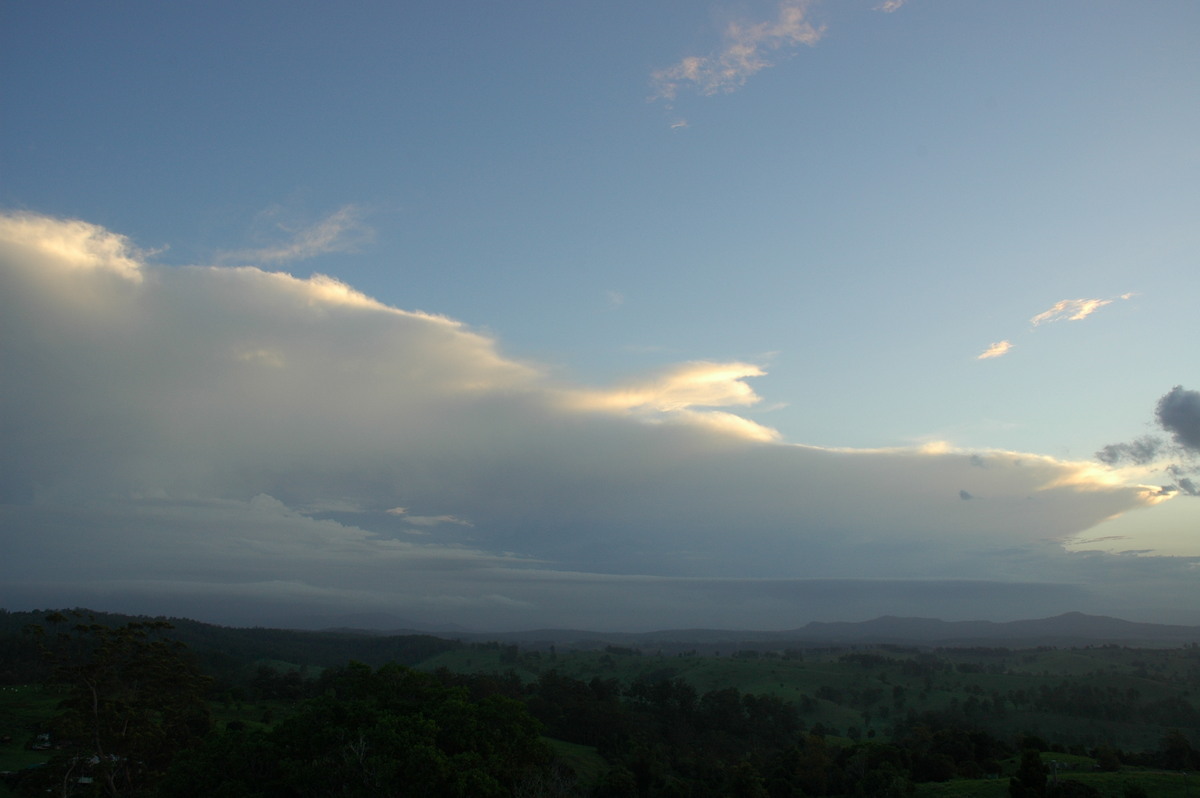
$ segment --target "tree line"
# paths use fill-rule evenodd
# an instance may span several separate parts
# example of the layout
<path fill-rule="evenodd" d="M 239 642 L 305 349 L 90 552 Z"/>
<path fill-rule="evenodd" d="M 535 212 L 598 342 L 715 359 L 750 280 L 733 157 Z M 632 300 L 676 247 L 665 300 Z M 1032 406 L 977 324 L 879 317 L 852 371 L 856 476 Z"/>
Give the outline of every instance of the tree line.
<path fill-rule="evenodd" d="M 296 796 L 663 796 L 785 798 L 809 796 L 909 796 L 920 782 L 1001 776 L 1003 760 L 1022 757 L 1008 787 L 1014 796 L 1088 795 L 1079 781 L 1048 782 L 1037 753 L 1054 747 L 1030 735 L 1007 741 L 970 724 L 961 712 L 897 712 L 887 740 L 848 739 L 818 724 L 806 726 L 799 703 L 727 687 L 701 692 L 666 668 L 624 684 L 614 678 L 575 679 L 549 667 L 527 682 L 512 672 L 489 675 L 417 671 L 396 663 L 374 666 L 352 662 L 311 674 L 261 667 L 238 683 L 208 675 L 193 654 L 171 637 L 170 623 L 138 620 L 115 627 L 58 614 L 32 633 L 63 700 L 44 733 L 55 742 L 50 763 L 21 774 L 14 785 L 19 794 L 273 798 Z M 1105 768 L 1136 764 L 1184 770 L 1200 767 L 1200 757 L 1185 732 L 1168 731 L 1156 750 L 1133 754 L 1109 748 L 1087 751 Z M 289 710 L 267 724 L 213 723 L 212 702 L 261 699 L 287 702 Z M 604 769 L 585 778 L 561 762 L 546 738 L 596 749 Z M 1077 694 L 1084 708 L 1117 698 L 1103 689 Z M 846 689 L 871 706 L 885 697 Z M 1026 697 L 1030 701 L 1052 701 L 1051 690 Z"/>

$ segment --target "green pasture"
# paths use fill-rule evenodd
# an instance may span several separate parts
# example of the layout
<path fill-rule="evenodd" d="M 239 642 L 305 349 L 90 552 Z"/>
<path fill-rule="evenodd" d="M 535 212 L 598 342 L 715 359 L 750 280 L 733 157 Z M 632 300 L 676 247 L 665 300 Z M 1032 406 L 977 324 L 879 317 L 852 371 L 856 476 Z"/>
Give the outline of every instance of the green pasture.
<path fill-rule="evenodd" d="M 38 686 L 24 685 L 0 685 L 0 771 L 16 771 L 46 762 L 49 758 L 49 752 L 30 750 L 28 746 L 42 728 L 46 720 L 52 716 L 60 700 L 60 696 Z M 12 794 L 4 784 L 0 782 L 0 798 Z"/>
<path fill-rule="evenodd" d="M 1059 775 L 1061 779 L 1081 782 L 1098 790 L 1103 798 L 1123 798 L 1127 784 L 1140 786 L 1150 798 L 1195 798 L 1200 795 L 1200 776 L 1194 774 L 1136 771 L 1125 771 L 1116 773 L 1072 773 Z M 917 785 L 915 798 L 1006 798 L 1009 794 L 1007 777 L 998 779 L 956 780 L 940 783 L 925 783 Z"/>
<path fill-rule="evenodd" d="M 569 767 L 577 776 L 580 784 L 589 785 L 597 783 L 609 768 L 608 762 L 599 754 L 595 748 L 550 738 L 542 738 L 551 748 L 561 762 Z"/>
<path fill-rule="evenodd" d="M 49 757 L 46 752 L 29 750 L 27 746 L 40 730 L 44 722 L 52 716 L 60 700 L 59 696 L 38 686 L 20 685 L 0 686 L 0 771 L 16 770 L 46 761 Z"/>

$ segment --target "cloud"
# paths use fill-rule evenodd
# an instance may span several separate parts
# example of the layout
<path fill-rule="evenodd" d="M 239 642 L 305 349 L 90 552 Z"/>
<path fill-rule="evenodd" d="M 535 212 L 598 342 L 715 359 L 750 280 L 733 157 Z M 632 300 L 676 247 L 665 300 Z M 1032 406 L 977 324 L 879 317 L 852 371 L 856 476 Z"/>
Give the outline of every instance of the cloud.
<path fill-rule="evenodd" d="M 1048 309 L 1037 314 L 1030 319 L 1030 323 L 1033 328 L 1060 321 L 1079 321 L 1087 318 L 1101 308 L 1113 303 L 1115 299 L 1071 299 L 1059 301 Z M 976 358 L 981 360 L 999 357 L 1008 353 L 1014 347 L 1009 340 L 1003 340 L 992 344 Z M 1127 300 L 1137 295 L 1132 292 L 1119 295 L 1118 299 Z"/>
<path fill-rule="evenodd" d="M 1029 320 L 1034 327 L 1063 320 L 1072 321 L 1077 321 L 1085 319 L 1099 309 L 1112 303 L 1113 299 L 1073 299 L 1058 301 L 1050 308 L 1036 315 Z M 1125 295 L 1121 298 L 1126 298 L 1131 295 Z"/>
<path fill-rule="evenodd" d="M 351 251 L 372 238 L 373 232 L 361 220 L 361 210 L 354 205 L 346 205 L 317 223 L 297 227 L 276 222 L 272 225 L 274 229 L 287 235 L 285 240 L 260 248 L 239 250 L 223 253 L 219 258 L 221 262 L 238 262 L 279 264 L 307 259 L 331 253 Z M 280 214 L 280 209 L 274 207 L 264 215 L 272 220 Z"/>
<path fill-rule="evenodd" d="M 981 360 L 1001 357 L 1009 352 L 1013 346 L 1011 342 L 1006 339 L 1001 341 L 992 343 L 984 352 L 977 356 L 977 359 Z"/>
<path fill-rule="evenodd" d="M 1176 445 L 1191 455 L 1200 455 L 1200 392 L 1187 390 L 1177 385 L 1158 401 L 1155 416 L 1160 426 L 1169 433 Z"/>
<path fill-rule="evenodd" d="M 874 10 L 881 11 L 885 13 L 892 13 L 898 10 L 906 4 L 907 0 L 886 0 L 879 5 L 874 7 Z"/>
<path fill-rule="evenodd" d="M 142 254 L 126 237 L 112 233 L 99 226 L 78 220 L 60 220 L 29 213 L 16 213 L 0 216 L 0 236 L 7 246 L 9 256 L 24 261 L 30 274 L 45 265 L 63 272 L 77 271 L 96 272 L 116 276 L 133 283 L 140 283 L 144 277 L 139 259 Z"/>
<path fill-rule="evenodd" d="M 1164 494 L 1179 492 L 1192 496 L 1200 495 L 1196 482 L 1190 477 L 1200 472 L 1196 461 L 1200 454 L 1200 392 L 1187 390 L 1177 385 L 1159 399 L 1155 411 L 1155 421 L 1162 430 L 1170 435 L 1170 442 L 1158 436 L 1146 435 L 1129 442 L 1107 445 L 1095 454 L 1098 460 L 1112 466 L 1129 465 L 1138 466 L 1154 466 L 1172 477 L 1175 484 L 1161 488 Z"/>
<path fill-rule="evenodd" d="M 704 95 L 731 92 L 742 86 L 749 77 L 772 65 L 772 53 L 793 49 L 800 44 L 814 46 L 824 35 L 824 27 L 813 26 L 807 19 L 810 2 L 806 0 L 785 0 L 778 5 L 778 15 L 775 20 L 750 24 L 730 22 L 724 33 L 725 44 L 717 53 L 706 56 L 688 56 L 673 66 L 654 72 L 651 77 L 654 88 L 653 99 L 674 100 L 681 86 L 690 86 Z"/>
<path fill-rule="evenodd" d="M 797 598 L 814 597 L 809 614 L 853 606 L 868 614 L 935 606 L 935 598 L 979 591 L 956 606 L 989 615 L 1025 612 L 1031 592 L 996 585 L 1044 582 L 1047 602 L 1082 600 L 1094 575 L 1060 545 L 1115 517 L 1165 500 L 1110 469 L 1026 453 L 921 449 L 841 450 L 792 444 L 744 414 L 762 402 L 749 382 L 766 372 L 755 362 L 693 361 L 604 387 L 560 383 L 541 366 L 502 355 L 495 340 L 454 319 L 392 307 L 325 275 L 304 279 L 247 266 L 157 267 L 120 235 L 83 222 L 0 215 L 0 528 L 6 544 L 0 567 L 0 604 L 103 604 L 145 612 L 184 612 L 222 621 L 245 617 L 247 602 L 295 620 L 342 611 L 386 609 L 427 620 L 506 628 L 539 626 L 798 625 Z"/>
<path fill-rule="evenodd" d="M 429 527 L 438 526 L 444 524 L 450 524 L 469 527 L 474 526 L 471 522 L 458 518 L 452 515 L 440 515 L 436 516 L 409 516 L 405 518 L 406 523 L 422 527 Z"/>
<path fill-rule="evenodd" d="M 721 363 L 701 361 L 675 366 L 660 374 L 616 389 L 580 392 L 575 395 L 576 406 L 602 409 L 672 411 L 684 410 L 696 406 L 724 406 L 751 405 L 759 402 L 760 398 L 743 380 L 748 377 L 764 376 L 765 372 L 757 365 L 745 363 Z"/>
<path fill-rule="evenodd" d="M 1152 436 L 1144 436 L 1127 443 L 1111 444 L 1097 452 L 1096 457 L 1103 462 L 1111 465 L 1115 465 L 1125 462 L 1141 465 L 1150 463 L 1157 459 L 1163 447 L 1163 440 Z"/>

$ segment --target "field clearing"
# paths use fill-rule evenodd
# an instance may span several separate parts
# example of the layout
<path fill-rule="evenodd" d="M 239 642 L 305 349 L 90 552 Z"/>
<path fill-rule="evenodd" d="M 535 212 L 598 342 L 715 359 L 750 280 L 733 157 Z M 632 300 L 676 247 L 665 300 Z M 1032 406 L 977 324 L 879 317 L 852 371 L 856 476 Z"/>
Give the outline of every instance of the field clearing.
<path fill-rule="evenodd" d="M 609 767 L 608 762 L 592 747 L 568 742 L 551 738 L 542 738 L 551 748 L 557 757 L 575 773 L 581 784 L 593 784 L 598 782 Z"/>
<path fill-rule="evenodd" d="M 57 694 L 34 685 L 5 685 L 0 688 L 0 772 L 17 771 L 42 764 L 48 760 L 51 752 L 40 750 L 30 750 L 27 746 L 36 735 L 41 724 L 53 715 L 61 697 Z M 12 794 L 5 784 L 0 783 L 0 798 L 5 798 Z"/>
<path fill-rule="evenodd" d="M 1077 781 L 1097 789 L 1104 798 L 1122 798 L 1126 785 L 1138 785 L 1152 798 L 1189 798 L 1200 794 L 1200 778 L 1195 774 L 1184 775 L 1179 773 L 1135 771 L 1127 771 L 1118 773 L 1072 773 L 1059 776 L 1063 780 Z M 1007 798 L 1009 791 L 1007 777 L 998 779 L 958 780 L 941 783 L 925 783 L 917 785 L 915 798 Z"/>
<path fill-rule="evenodd" d="M 49 757 L 47 752 L 29 750 L 26 745 L 36 736 L 39 725 L 53 714 L 61 697 L 38 686 L 22 685 L 0 686 L 0 771 L 16 770 L 46 761 Z"/>

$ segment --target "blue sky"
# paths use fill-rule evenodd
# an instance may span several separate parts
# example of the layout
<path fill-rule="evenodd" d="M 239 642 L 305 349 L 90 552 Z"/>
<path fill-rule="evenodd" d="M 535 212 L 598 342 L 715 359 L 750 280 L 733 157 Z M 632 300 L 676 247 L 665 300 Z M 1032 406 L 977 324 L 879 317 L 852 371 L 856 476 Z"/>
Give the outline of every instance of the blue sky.
<path fill-rule="evenodd" d="M 3 429 L 15 443 L 4 458 L 1 529 L 24 553 L 0 571 L 7 605 L 85 603 L 257 622 L 366 607 L 410 618 L 509 628 L 544 624 L 773 626 L 901 612 L 938 615 L 951 594 L 963 616 L 1005 618 L 1078 610 L 1197 623 L 1200 502 L 1193 496 L 1197 318 L 1200 185 L 1200 8 L 1190 2 L 742 2 L 5 4 L 0 11 L 0 210 L 6 223 Z M 87 547 L 145 562 L 107 578 L 59 558 Z M 1150 434 L 1163 442 L 1148 457 L 1096 459 L 1096 451 Z M 249 596 L 279 609 L 247 619 L 230 608 Z M 1163 429 L 1155 409 L 1176 385 L 1179 414 Z M 395 586 L 413 568 L 422 575 L 408 591 Z"/>

